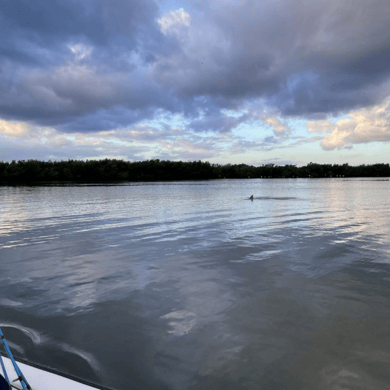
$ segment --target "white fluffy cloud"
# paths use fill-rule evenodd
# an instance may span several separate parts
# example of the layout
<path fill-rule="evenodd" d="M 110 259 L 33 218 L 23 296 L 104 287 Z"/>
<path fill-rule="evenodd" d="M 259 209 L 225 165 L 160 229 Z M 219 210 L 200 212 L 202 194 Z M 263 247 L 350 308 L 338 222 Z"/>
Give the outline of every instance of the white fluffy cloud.
<path fill-rule="evenodd" d="M 0 135 L 1 133 L 8 136 L 15 136 L 19 137 L 21 136 L 29 131 L 29 127 L 26 123 L 13 121 L 8 121 L 0 119 Z"/>
<path fill-rule="evenodd" d="M 279 136 L 286 133 L 290 130 L 288 125 L 282 122 L 276 117 L 269 117 L 265 119 L 265 121 L 266 123 L 272 126 L 274 134 L 278 136 L 279 134 Z"/>
<path fill-rule="evenodd" d="M 165 14 L 160 18 L 157 21 L 161 27 L 161 31 L 165 34 L 169 32 L 169 30 L 178 25 L 190 26 L 190 15 L 184 9 L 184 8 L 177 9 L 179 10 L 169 12 Z"/>
<path fill-rule="evenodd" d="M 318 134 L 325 133 L 330 133 L 334 130 L 335 126 L 334 127 L 335 124 L 328 119 L 326 120 L 310 121 L 306 123 L 309 134 L 310 133 L 314 133 Z"/>
<path fill-rule="evenodd" d="M 321 143 L 322 148 L 326 150 L 340 149 L 344 147 L 349 147 L 355 144 L 374 142 L 386 142 L 390 141 L 390 98 L 387 98 L 380 104 L 370 108 L 365 108 L 352 111 L 348 114 L 348 118 L 340 120 L 334 123 L 329 120 L 320 121 L 307 123 L 308 131 L 319 134 L 324 133 L 331 133 L 324 137 Z"/>

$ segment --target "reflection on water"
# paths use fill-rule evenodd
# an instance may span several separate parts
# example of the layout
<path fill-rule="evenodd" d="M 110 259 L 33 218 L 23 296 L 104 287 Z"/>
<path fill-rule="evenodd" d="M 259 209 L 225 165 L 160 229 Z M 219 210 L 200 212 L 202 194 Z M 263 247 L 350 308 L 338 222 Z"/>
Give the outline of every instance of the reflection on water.
<path fill-rule="evenodd" d="M 0 322 L 16 356 L 118 389 L 199 389 L 342 389 L 384 389 L 389 381 L 387 370 L 390 353 L 390 336 L 385 333 L 389 323 L 389 182 L 367 179 L 299 180 L 248 180 L 168 183 L 142 183 L 108 186 L 0 187 Z"/>
<path fill-rule="evenodd" d="M 311 389 L 315 388 L 320 390 L 337 389 L 387 389 L 390 382 L 390 376 L 388 369 L 390 362 L 390 343 L 388 332 L 390 321 L 388 316 L 369 319 L 351 319 L 346 315 L 341 315 L 326 327 L 322 325 L 314 332 L 308 334 L 309 343 L 310 347 L 297 359 L 291 365 L 283 374 L 296 375 L 303 379 L 301 383 L 301 389 Z"/>

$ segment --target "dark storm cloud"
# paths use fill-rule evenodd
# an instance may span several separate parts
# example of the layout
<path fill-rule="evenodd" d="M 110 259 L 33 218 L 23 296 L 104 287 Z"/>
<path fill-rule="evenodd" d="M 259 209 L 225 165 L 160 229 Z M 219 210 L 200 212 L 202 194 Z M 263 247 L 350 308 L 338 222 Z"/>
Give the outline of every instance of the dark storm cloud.
<path fill-rule="evenodd" d="M 19 120 L 32 121 L 42 125 L 53 126 L 62 131 L 95 131 L 127 126 L 145 118 L 152 117 L 157 108 L 173 111 L 176 103 L 179 108 L 182 103 L 174 96 L 153 81 L 134 71 L 130 75 L 118 74 L 108 74 L 96 72 L 84 66 L 65 66 L 50 70 L 42 70 L 32 71 L 26 76 L 20 76 L 10 88 L 8 93 L 0 95 L 0 105 L 4 111 L 3 116 L 7 119 L 19 118 Z"/>
<path fill-rule="evenodd" d="M 147 76 L 142 67 L 154 61 L 155 55 L 167 55 L 178 48 L 177 41 L 162 34 L 156 19 L 159 15 L 159 9 L 152 0 L 129 0 L 71 1 L 61 2 L 49 0 L 42 1 L 5 0 L 0 7 L 0 23 L 2 35 L 0 42 L 0 116 L 6 119 L 22 120 L 41 125 L 56 126 L 59 130 L 74 131 L 90 131 L 113 128 L 124 125 L 152 116 L 157 107 L 172 111 L 176 103 L 180 107 L 177 99 Z"/>
<path fill-rule="evenodd" d="M 125 127 L 156 116 L 157 112 L 181 113 L 190 120 L 188 127 L 197 133 L 202 131 L 228 133 L 239 124 L 252 119 L 250 112 L 238 118 L 225 116 L 222 109 L 240 109 L 258 99 L 286 115 L 300 115 L 314 119 L 380 102 L 388 93 L 390 74 L 390 4 L 388 0 L 357 1 L 323 0 L 279 0 L 247 1 L 199 0 L 190 13 L 190 23 L 166 29 L 163 34 L 157 21 L 161 14 L 154 0 L 69 0 L 61 2 L 52 0 L 3 0 L 0 9 L 0 118 L 27 121 L 35 125 L 52 126 L 64 132 L 90 132 Z"/>
<path fill-rule="evenodd" d="M 58 46 L 68 43 L 72 39 L 82 39 L 97 47 L 121 47 L 128 50 L 140 46 L 156 50 L 162 39 L 155 19 L 158 15 L 158 7 L 153 1 L 149 0 L 140 1 L 136 0 L 72 0 L 63 1 L 43 0 L 38 1 L 20 0 L 3 0 L 0 10 L 0 18 L 3 28 L 6 32 L 6 39 L 2 41 L 2 47 L 9 47 L 16 53 L 24 53 L 29 51 L 29 45 L 38 45 L 44 48 L 51 48 L 57 50 Z M 25 42 L 24 48 L 20 45 L 12 46 L 12 43 L 20 43 Z"/>
<path fill-rule="evenodd" d="M 184 95 L 191 96 L 203 94 L 241 99 L 247 99 L 263 96 L 286 115 L 307 115 L 333 113 L 379 102 L 389 93 L 384 84 L 390 77 L 390 4 L 387 0 L 361 1 L 322 1 L 300 0 L 223 2 L 219 0 L 201 0 L 202 16 L 194 16 L 188 35 L 183 37 L 181 55 L 176 54 L 163 58 L 154 65 L 155 78 L 166 87 L 174 87 Z"/>

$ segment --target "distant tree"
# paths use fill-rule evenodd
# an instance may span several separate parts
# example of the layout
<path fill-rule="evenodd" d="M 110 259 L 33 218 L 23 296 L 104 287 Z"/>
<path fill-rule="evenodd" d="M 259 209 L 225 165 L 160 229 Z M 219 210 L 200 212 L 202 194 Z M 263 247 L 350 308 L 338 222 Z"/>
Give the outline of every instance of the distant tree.
<path fill-rule="evenodd" d="M 87 182 L 110 181 L 142 181 L 185 180 L 203 180 L 223 178 L 238 178 L 283 177 L 287 178 L 296 177 L 303 177 L 322 178 L 331 176 L 360 177 L 390 177 L 390 164 L 382 164 L 351 166 L 346 163 L 342 165 L 334 164 L 322 164 L 310 163 L 299 168 L 294 165 L 276 166 L 272 163 L 259 166 L 251 166 L 244 164 L 226 165 L 211 164 L 207 161 L 172 161 L 156 159 L 152 160 L 131 162 L 112 159 L 103 160 L 96 160 L 40 161 L 36 160 L 4 162 L 0 161 L 0 183 L 4 184 L 20 182 L 27 183 L 43 181 L 80 181 Z"/>

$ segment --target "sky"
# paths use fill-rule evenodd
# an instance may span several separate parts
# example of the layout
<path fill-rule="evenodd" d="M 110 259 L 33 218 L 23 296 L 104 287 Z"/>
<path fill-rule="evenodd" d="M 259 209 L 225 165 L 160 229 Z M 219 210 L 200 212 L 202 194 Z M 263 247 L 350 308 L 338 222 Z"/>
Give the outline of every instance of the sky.
<path fill-rule="evenodd" d="M 25 160 L 86 160 L 111 158 L 135 161 L 154 159 L 177 161 L 201 160 L 219 164 L 277 165 L 294 164 L 301 166 L 310 163 L 351 165 L 390 163 L 390 2 L 386 0 L 81 0 L 1 0 L 0 12 L 0 161 Z"/>

